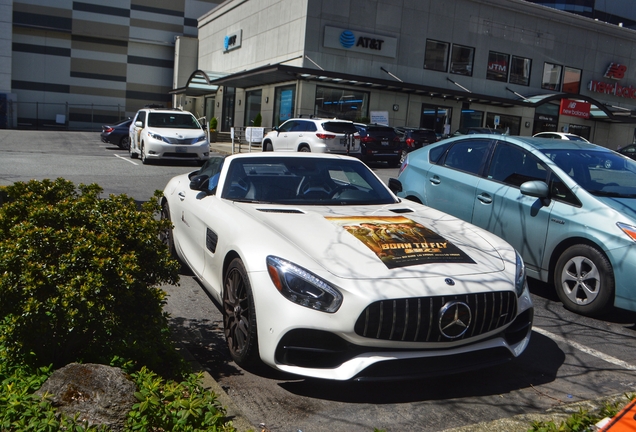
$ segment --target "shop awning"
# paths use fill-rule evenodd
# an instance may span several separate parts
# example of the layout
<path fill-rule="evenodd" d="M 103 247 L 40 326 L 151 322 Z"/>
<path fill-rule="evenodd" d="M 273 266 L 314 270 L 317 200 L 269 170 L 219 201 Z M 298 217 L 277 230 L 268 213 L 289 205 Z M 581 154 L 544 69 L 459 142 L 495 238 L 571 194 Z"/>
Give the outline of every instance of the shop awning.
<path fill-rule="evenodd" d="M 536 108 L 544 104 L 549 104 L 559 105 L 562 99 L 567 99 L 577 101 L 587 102 L 591 104 L 590 113 L 590 119 L 599 121 L 603 121 L 627 123 L 632 123 L 636 122 L 636 112 L 626 108 L 609 104 L 606 104 L 588 96 L 578 94 L 576 95 L 565 93 L 561 93 L 553 94 L 545 94 L 530 96 L 520 99 Z"/>
<path fill-rule="evenodd" d="M 187 96 L 201 96 L 214 93 L 217 91 L 219 86 L 215 84 L 211 84 L 212 81 L 227 75 L 227 73 L 197 70 L 192 73 L 188 79 L 186 84 L 184 87 L 176 88 L 169 92 L 171 94 L 179 94 Z"/>

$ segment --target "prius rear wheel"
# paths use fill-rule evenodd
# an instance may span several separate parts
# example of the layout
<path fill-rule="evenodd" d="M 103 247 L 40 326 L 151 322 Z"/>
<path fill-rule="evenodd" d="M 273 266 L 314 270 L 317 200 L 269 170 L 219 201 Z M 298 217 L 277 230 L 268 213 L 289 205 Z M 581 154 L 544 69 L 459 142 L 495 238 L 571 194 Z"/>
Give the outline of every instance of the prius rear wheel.
<path fill-rule="evenodd" d="M 244 368 L 258 365 L 260 361 L 258 346 L 256 317 L 252 290 L 245 267 L 239 258 L 235 258 L 230 264 L 226 273 L 224 280 L 223 305 L 224 331 L 231 357 L 238 365 Z"/>

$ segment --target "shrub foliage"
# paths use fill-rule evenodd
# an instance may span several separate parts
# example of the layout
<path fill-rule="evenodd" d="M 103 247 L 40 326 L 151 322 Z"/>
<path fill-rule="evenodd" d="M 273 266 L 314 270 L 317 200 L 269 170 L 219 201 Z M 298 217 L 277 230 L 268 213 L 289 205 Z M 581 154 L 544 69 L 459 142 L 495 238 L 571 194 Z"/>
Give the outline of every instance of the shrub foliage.
<path fill-rule="evenodd" d="M 179 358 L 171 344 L 167 316 L 163 311 L 166 295 L 158 286 L 165 283 L 177 284 L 179 266 L 159 239 L 157 234 L 165 229 L 167 221 L 157 218 L 159 207 L 157 199 L 152 199 L 138 207 L 133 199 L 125 195 L 100 198 L 102 190 L 97 184 L 75 186 L 70 180 L 19 182 L 5 188 L 0 214 L 0 352 L 9 363 L 35 367 L 52 365 L 55 369 L 74 361 L 107 364 L 115 356 L 131 360 L 139 366 L 144 365 L 155 371 L 169 374 L 165 366 L 179 364 Z"/>

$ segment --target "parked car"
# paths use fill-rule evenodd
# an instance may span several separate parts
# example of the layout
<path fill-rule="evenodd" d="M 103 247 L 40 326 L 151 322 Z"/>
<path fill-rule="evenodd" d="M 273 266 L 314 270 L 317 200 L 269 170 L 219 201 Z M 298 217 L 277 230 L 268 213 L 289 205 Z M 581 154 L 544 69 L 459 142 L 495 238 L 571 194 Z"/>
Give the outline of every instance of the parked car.
<path fill-rule="evenodd" d="M 359 154 L 360 146 L 358 132 L 351 121 L 335 119 L 309 118 L 294 118 L 286 121 L 265 135 L 262 141 L 262 151 L 281 151 L 350 154 Z"/>
<path fill-rule="evenodd" d="M 224 330 L 230 354 L 237 364 L 247 369 L 262 362 L 278 370 L 309 377 L 338 380 L 361 379 L 369 377 L 422 376 L 461 371 L 499 363 L 521 355 L 529 342 L 533 313 L 522 260 L 510 245 L 484 230 L 430 208 L 418 204 L 401 202 L 363 162 L 354 157 L 333 154 L 264 152 L 212 157 L 200 170 L 174 177 L 166 186 L 162 200 L 162 217 L 171 219 L 173 227 L 162 234 L 167 245 L 191 269 L 206 290 L 223 308 Z"/>
<path fill-rule="evenodd" d="M 373 124 L 365 125 L 367 124 L 354 123 L 360 135 L 360 151 L 361 159 L 366 162 L 386 161 L 390 166 L 399 166 L 402 150 L 402 144 L 399 135 L 394 128 L 386 125 Z"/>
<path fill-rule="evenodd" d="M 411 128 L 403 127 L 401 128 L 395 128 L 396 131 L 400 136 L 402 144 L 402 148 L 400 160 L 400 164 L 404 162 L 406 155 L 412 151 L 433 143 L 438 141 L 438 136 L 434 130 L 423 128 Z"/>
<path fill-rule="evenodd" d="M 203 128 L 194 116 L 189 112 L 177 109 L 145 108 L 138 111 L 134 118 L 129 130 L 129 151 L 131 158 L 140 157 L 143 164 L 160 159 L 177 160 L 191 160 L 202 164 L 209 158 L 210 146 Z"/>
<path fill-rule="evenodd" d="M 133 119 L 129 118 L 112 125 L 102 125 L 101 141 L 105 143 L 109 143 L 117 145 L 119 148 L 128 150 L 129 146 L 129 130 Z"/>
<path fill-rule="evenodd" d="M 618 150 L 617 151 L 617 152 L 630 158 L 636 160 L 636 144 L 633 144 L 626 146 Z"/>
<path fill-rule="evenodd" d="M 463 219 L 502 237 L 521 253 L 530 277 L 553 284 L 559 297 L 567 309 L 586 315 L 600 315 L 613 305 L 620 308 L 636 311 L 636 166 L 636 162 L 606 148 L 582 141 L 484 135 L 474 135 L 448 139 L 408 155 L 397 180 L 391 179 L 391 188 L 401 196 L 424 204 Z"/>
<path fill-rule="evenodd" d="M 580 141 L 589 142 L 588 140 L 578 135 L 570 133 L 560 132 L 540 132 L 533 135 L 534 137 L 543 138 L 557 139 L 568 140 Z"/>

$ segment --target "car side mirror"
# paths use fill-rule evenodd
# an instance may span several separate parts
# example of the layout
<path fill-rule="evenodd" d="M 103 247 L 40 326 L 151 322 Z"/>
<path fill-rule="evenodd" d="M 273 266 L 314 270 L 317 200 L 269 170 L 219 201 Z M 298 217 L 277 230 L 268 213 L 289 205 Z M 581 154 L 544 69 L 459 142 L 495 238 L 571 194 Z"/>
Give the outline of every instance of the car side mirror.
<path fill-rule="evenodd" d="M 136 121 L 135 123 L 135 127 L 143 128 L 143 122 L 139 121 Z"/>
<path fill-rule="evenodd" d="M 393 193 L 397 195 L 398 193 L 403 191 L 403 187 L 401 183 L 398 179 L 393 178 L 389 178 L 388 183 L 389 188 Z"/>
<path fill-rule="evenodd" d="M 203 175 L 199 175 L 193 176 L 190 180 L 190 186 L 189 184 L 190 189 L 200 191 L 205 191 L 207 192 L 208 187 L 209 176 L 204 174 Z"/>
<path fill-rule="evenodd" d="M 549 186 L 543 181 L 536 180 L 524 182 L 520 187 L 520 192 L 524 195 L 532 197 L 539 198 L 544 206 L 549 205 Z"/>

